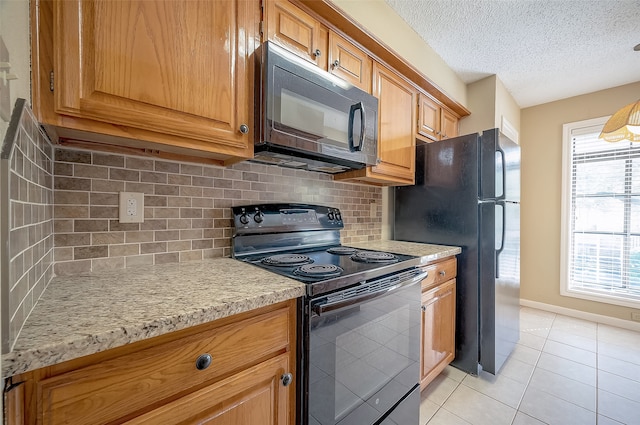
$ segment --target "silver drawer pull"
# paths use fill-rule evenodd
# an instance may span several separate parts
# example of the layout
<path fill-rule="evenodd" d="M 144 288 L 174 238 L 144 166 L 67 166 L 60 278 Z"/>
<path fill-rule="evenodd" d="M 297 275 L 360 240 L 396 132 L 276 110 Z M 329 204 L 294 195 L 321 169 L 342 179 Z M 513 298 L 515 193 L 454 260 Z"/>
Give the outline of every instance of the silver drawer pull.
<path fill-rule="evenodd" d="M 284 387 L 288 386 L 292 383 L 293 379 L 293 377 L 291 373 L 286 373 L 281 376 L 281 381 Z"/>

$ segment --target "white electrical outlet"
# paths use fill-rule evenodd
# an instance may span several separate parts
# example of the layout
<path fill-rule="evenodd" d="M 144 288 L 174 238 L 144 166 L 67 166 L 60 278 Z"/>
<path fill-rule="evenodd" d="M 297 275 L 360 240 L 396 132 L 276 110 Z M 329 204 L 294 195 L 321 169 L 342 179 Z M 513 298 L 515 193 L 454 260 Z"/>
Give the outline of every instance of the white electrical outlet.
<path fill-rule="evenodd" d="M 120 223 L 142 223 L 144 220 L 144 193 L 120 192 L 119 209 L 119 219 Z"/>
<path fill-rule="evenodd" d="M 377 206 L 375 202 L 371 202 L 373 203 L 370 203 L 370 218 L 376 218 L 377 216 Z"/>

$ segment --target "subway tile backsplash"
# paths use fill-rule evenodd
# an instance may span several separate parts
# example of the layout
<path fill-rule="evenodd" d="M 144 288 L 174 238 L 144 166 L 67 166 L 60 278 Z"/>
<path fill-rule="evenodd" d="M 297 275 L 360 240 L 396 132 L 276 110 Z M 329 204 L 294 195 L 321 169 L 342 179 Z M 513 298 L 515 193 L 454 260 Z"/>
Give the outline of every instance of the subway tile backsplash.
<path fill-rule="evenodd" d="M 8 161 L 8 167 L 3 167 L 3 179 L 7 179 L 8 186 L 3 185 L 2 202 L 6 202 L 9 208 L 7 212 L 8 220 L 3 221 L 2 235 L 8 234 L 8 243 L 3 254 L 3 267 L 7 267 L 8 274 L 3 273 L 2 290 L 3 303 L 2 312 L 2 352 L 10 351 L 26 319 L 53 276 L 53 148 L 24 101 L 20 100 L 16 105 L 14 116 L 20 120 L 12 121 L 10 133 L 14 136 L 12 140 L 5 140 L 2 161 Z"/>
<path fill-rule="evenodd" d="M 55 272 L 59 275 L 73 274 L 106 269 L 131 267 L 139 265 L 200 260 L 206 258 L 230 256 L 231 237 L 233 232 L 231 206 L 254 203 L 293 202 L 321 204 L 340 208 L 345 221 L 345 228 L 342 232 L 342 243 L 381 239 L 382 227 L 382 192 L 380 188 L 363 185 L 334 182 L 329 175 L 245 162 L 226 168 L 123 155 L 75 150 L 58 147 L 55 151 L 54 176 L 54 216 Z M 118 201 L 121 191 L 144 193 L 144 223 L 119 223 Z M 376 204 L 372 218 L 371 203 Z"/>

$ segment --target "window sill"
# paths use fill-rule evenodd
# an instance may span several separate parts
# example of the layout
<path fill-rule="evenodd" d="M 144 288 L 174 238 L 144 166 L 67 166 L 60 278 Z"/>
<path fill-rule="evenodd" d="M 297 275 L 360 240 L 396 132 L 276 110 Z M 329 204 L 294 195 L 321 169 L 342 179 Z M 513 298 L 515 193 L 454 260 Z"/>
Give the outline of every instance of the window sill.
<path fill-rule="evenodd" d="M 640 299 L 631 299 L 627 297 L 609 294 L 602 292 L 591 291 L 575 289 L 567 289 L 563 287 L 560 292 L 562 296 L 577 298 L 598 302 L 633 308 L 640 308 Z"/>

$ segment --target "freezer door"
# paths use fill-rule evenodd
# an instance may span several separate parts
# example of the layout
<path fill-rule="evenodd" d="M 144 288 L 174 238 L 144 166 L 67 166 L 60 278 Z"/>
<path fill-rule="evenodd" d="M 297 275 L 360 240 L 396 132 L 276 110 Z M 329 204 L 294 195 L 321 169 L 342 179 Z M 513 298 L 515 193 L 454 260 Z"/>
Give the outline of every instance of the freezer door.
<path fill-rule="evenodd" d="M 520 210 L 520 204 L 506 201 L 498 201 L 495 205 L 495 212 L 494 216 L 495 254 L 494 276 L 488 276 L 488 269 L 481 273 L 482 278 L 480 290 L 480 298 L 481 302 L 480 313 L 481 322 L 480 331 L 480 363 L 484 371 L 494 374 L 498 372 L 515 347 L 519 339 L 520 255 L 520 238 L 519 234 Z"/>

